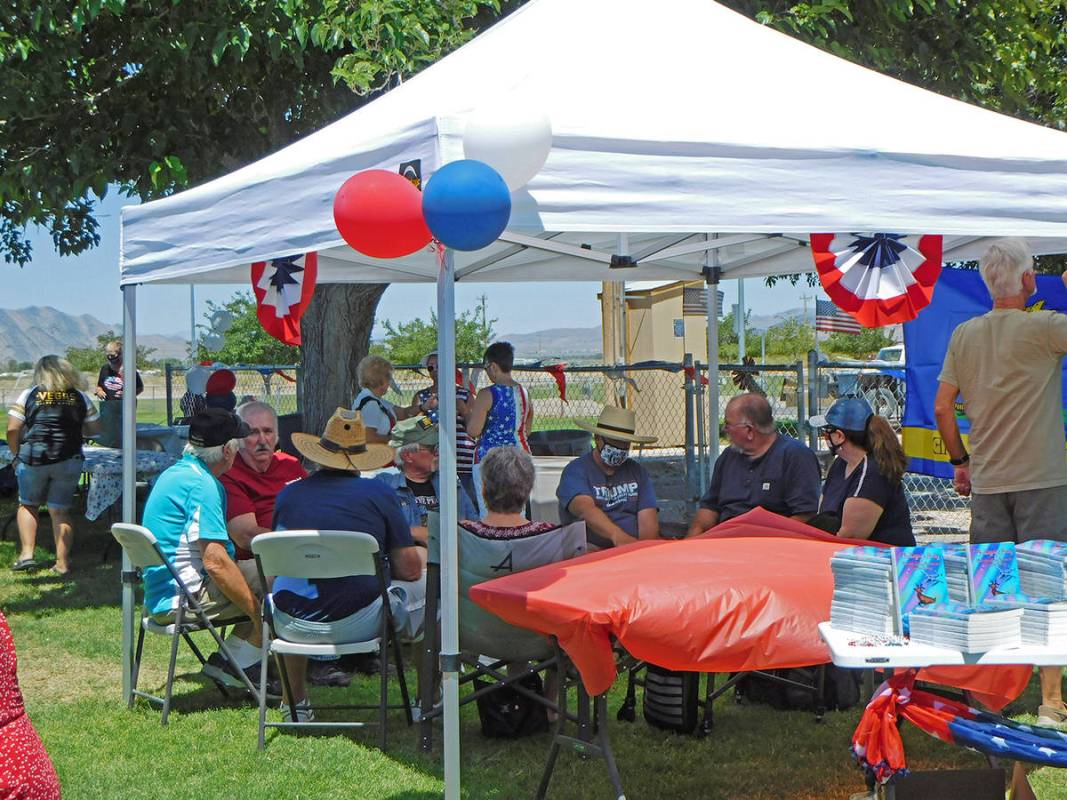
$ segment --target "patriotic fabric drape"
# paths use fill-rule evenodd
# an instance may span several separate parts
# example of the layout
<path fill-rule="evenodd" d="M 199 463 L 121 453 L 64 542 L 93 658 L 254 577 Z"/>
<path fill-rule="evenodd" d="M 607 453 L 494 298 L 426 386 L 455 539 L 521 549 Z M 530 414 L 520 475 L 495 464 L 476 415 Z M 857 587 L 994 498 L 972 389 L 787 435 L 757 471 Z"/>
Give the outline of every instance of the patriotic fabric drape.
<path fill-rule="evenodd" d="M 314 251 L 306 254 L 290 256 L 274 259 L 269 262 L 256 262 L 251 265 L 251 281 L 257 302 L 257 316 L 264 330 L 273 337 L 289 345 L 297 346 L 301 345 L 300 320 L 313 295 L 317 274 L 317 256 Z"/>
<path fill-rule="evenodd" d="M 897 723 L 900 718 L 906 719 L 931 736 L 990 755 L 1057 767 L 1067 767 L 1067 733 L 1051 728 L 1022 724 L 913 687 L 916 671 L 909 670 L 894 675 L 881 685 L 868 705 L 853 735 L 851 751 L 860 765 L 881 784 L 907 774 L 905 753 Z"/>
<path fill-rule="evenodd" d="M 822 286 L 834 303 L 867 328 L 880 327 L 912 320 L 929 303 L 942 266 L 942 237 L 930 235 L 916 236 L 882 233 L 867 234 L 812 234 L 810 238 L 812 253 Z"/>

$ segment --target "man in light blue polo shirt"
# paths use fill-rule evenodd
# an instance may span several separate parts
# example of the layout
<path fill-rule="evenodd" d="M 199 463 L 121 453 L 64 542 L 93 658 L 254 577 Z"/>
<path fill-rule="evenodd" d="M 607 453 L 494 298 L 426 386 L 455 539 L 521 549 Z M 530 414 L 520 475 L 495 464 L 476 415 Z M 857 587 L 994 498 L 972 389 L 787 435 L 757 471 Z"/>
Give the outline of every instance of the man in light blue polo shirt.
<path fill-rule="evenodd" d="M 191 417 L 189 442 L 180 461 L 162 473 L 152 489 L 145 508 L 144 524 L 156 537 L 160 549 L 211 620 L 246 616 L 252 621 L 235 625 L 226 647 L 254 685 L 258 680 L 261 639 L 258 580 L 253 561 L 251 569 L 242 570 L 234 559 L 234 549 L 227 530 L 225 511 L 226 493 L 218 477 L 229 469 L 249 430 L 248 425 L 230 411 L 211 407 Z M 179 589 L 165 566 L 144 569 L 145 605 L 154 622 L 172 624 L 179 602 Z M 216 652 L 209 657 L 203 671 L 207 676 L 228 686 L 243 687 L 244 683 L 224 657 Z"/>

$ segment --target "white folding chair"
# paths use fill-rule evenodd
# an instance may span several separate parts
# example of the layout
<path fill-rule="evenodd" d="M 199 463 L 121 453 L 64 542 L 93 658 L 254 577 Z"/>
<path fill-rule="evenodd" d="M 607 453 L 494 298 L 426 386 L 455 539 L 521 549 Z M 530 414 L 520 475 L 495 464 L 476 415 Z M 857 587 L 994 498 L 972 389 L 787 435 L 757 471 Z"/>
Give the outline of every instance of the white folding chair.
<path fill-rule="evenodd" d="M 247 616 L 211 621 L 172 565 L 159 548 L 156 537 L 144 526 L 118 522 L 111 527 L 112 535 L 126 553 L 133 567 L 138 571 L 155 566 L 165 566 L 179 588 L 179 603 L 175 613 L 175 621 L 170 624 L 161 624 L 152 620 L 146 608 L 142 607 L 142 615 L 131 678 L 132 689 L 129 704 L 132 709 L 137 696 L 162 706 L 161 724 L 166 726 L 170 710 L 179 641 L 183 638 L 202 665 L 207 661 L 189 634 L 206 629 L 213 636 L 223 656 L 233 667 L 253 696 L 258 696 L 258 691 L 234 660 L 218 628 L 249 621 Z M 171 643 L 166 683 L 163 698 L 137 689 L 144 640 L 146 631 L 155 634 L 169 636 Z M 224 697 L 230 697 L 225 687 L 216 681 L 216 685 Z"/>
<path fill-rule="evenodd" d="M 387 741 L 386 719 L 387 709 L 403 708 L 408 726 L 413 724 L 399 638 L 394 628 L 387 584 L 377 540 L 368 533 L 324 530 L 294 530 L 260 534 L 253 539 L 251 546 L 263 586 L 268 586 L 268 579 L 281 575 L 294 578 L 323 579 L 353 576 L 375 576 L 379 583 L 382 611 L 377 637 L 363 641 L 333 644 L 308 644 L 289 641 L 279 636 L 273 625 L 272 594 L 265 595 L 263 603 L 263 644 L 261 665 L 262 675 L 266 674 L 268 655 L 274 654 L 291 707 L 289 720 L 266 722 L 266 694 L 260 692 L 258 747 L 264 749 L 266 727 L 331 728 L 356 728 L 375 723 L 334 721 L 299 722 L 283 655 L 330 656 L 376 652 L 380 653 L 380 697 L 377 705 L 340 705 L 316 706 L 316 710 L 339 709 L 378 709 L 379 745 L 384 751 Z M 403 705 L 390 705 L 388 701 L 389 647 L 391 643 Z"/>

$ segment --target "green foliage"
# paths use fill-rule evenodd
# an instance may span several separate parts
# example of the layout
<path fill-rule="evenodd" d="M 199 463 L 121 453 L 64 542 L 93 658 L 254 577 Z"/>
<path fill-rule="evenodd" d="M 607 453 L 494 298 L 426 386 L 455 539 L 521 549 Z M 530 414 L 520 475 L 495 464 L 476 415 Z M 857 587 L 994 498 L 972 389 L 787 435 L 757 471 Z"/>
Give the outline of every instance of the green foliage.
<path fill-rule="evenodd" d="M 12 0 L 0 15 L 0 62 L 5 80 L 0 102 L 0 247 L 5 260 L 23 264 L 33 257 L 24 229 L 34 223 L 50 231 L 58 253 L 74 255 L 100 243 L 94 205 L 115 184 L 123 194 L 150 199 L 228 172 L 323 127 L 463 43 L 500 10 L 498 0 L 269 0 L 227 3 L 179 3 L 172 0 Z"/>
<path fill-rule="evenodd" d="M 435 311 L 431 310 L 429 321 L 418 319 L 405 323 L 395 324 L 388 320 L 381 321 L 386 334 L 380 342 L 375 343 L 371 351 L 388 358 L 393 364 L 418 364 L 426 354 L 437 349 L 438 337 L 438 323 Z M 486 318 L 485 299 L 483 295 L 479 307 L 459 312 L 456 317 L 456 362 L 480 362 L 487 346 L 494 336 L 493 324 L 498 320 Z"/>
<path fill-rule="evenodd" d="M 852 358 L 865 358 L 875 355 L 882 348 L 891 345 L 895 342 L 883 328 L 865 328 L 858 334 L 832 333 L 824 344 L 824 349 L 832 353 L 848 356 Z"/>
<path fill-rule="evenodd" d="M 815 345 L 815 334 L 811 324 L 798 317 L 791 317 L 767 329 L 766 334 L 766 347 L 767 353 L 786 357 L 790 360 L 804 358 L 809 350 L 813 349 Z M 757 338 L 756 344 L 758 349 L 761 345 Z"/>
<path fill-rule="evenodd" d="M 78 371 L 97 374 L 106 361 L 104 349 L 107 344 L 114 340 L 121 340 L 122 334 L 111 329 L 97 335 L 97 347 L 69 347 L 66 351 L 64 356 Z M 156 349 L 141 345 L 137 346 L 137 366 L 142 369 L 155 365 L 150 356 Z"/>
<path fill-rule="evenodd" d="M 263 364 L 284 365 L 297 364 L 300 360 L 300 349 L 285 344 L 269 335 L 262 327 L 257 316 L 255 298 L 248 292 L 238 292 L 226 303 L 219 305 L 209 300 L 204 317 L 208 321 L 218 311 L 228 311 L 232 316 L 232 322 L 229 328 L 221 334 L 222 346 L 216 350 L 209 349 L 199 337 L 197 360 L 211 360 L 229 364 Z M 214 333 L 210 325 L 197 325 L 200 335 Z"/>

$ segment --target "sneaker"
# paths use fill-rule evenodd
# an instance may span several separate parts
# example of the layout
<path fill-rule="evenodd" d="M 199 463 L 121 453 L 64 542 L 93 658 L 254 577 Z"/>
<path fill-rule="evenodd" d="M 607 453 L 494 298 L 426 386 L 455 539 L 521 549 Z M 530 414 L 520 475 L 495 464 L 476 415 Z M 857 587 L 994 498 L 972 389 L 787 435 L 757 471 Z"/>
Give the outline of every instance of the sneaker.
<path fill-rule="evenodd" d="M 346 687 L 351 683 L 352 675 L 341 668 L 338 661 L 327 661 L 309 660 L 307 671 L 307 680 L 314 685 Z"/>
<path fill-rule="evenodd" d="M 247 689 L 245 683 L 232 665 L 220 652 L 216 651 L 210 655 L 202 669 L 202 673 L 215 682 L 231 688 L 242 689 Z M 260 678 L 260 662 L 256 662 L 243 670 L 252 685 L 258 689 Z M 281 697 L 280 681 L 275 677 L 271 676 L 268 670 L 267 689 L 268 696 Z"/>
<path fill-rule="evenodd" d="M 314 713 L 309 701 L 306 697 L 304 700 L 297 703 L 295 707 L 297 723 L 303 723 L 315 721 Z M 290 707 L 283 701 L 279 707 L 283 718 L 282 722 L 293 722 Z"/>

